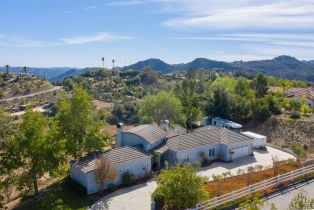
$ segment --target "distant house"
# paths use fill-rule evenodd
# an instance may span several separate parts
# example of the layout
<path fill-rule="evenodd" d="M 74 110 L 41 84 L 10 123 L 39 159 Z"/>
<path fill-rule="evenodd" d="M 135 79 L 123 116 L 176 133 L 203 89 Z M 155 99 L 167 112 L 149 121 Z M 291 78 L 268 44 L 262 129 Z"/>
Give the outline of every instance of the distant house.
<path fill-rule="evenodd" d="M 90 155 L 85 157 L 78 161 L 72 161 L 70 169 L 70 177 L 74 180 L 79 183 L 87 189 L 87 195 L 100 191 L 96 183 L 94 174 L 93 172 L 96 168 L 96 162 L 99 157 L 104 156 L 108 158 L 112 167 L 116 170 L 117 174 L 115 179 L 104 184 L 104 189 L 111 183 L 118 185 L 122 183 L 122 175 L 127 171 L 133 174 L 137 177 L 144 177 L 151 173 L 151 155 L 143 152 L 135 148 L 127 147 L 123 147 L 119 148 L 116 148 L 106 152 L 96 155 Z"/>
<path fill-rule="evenodd" d="M 314 104 L 313 100 L 314 96 L 314 87 L 309 87 L 307 88 L 292 88 L 286 91 L 286 97 L 291 100 L 296 100 L 301 101 L 302 96 L 305 96 L 306 100 L 305 102 L 307 106 L 314 108 Z"/>

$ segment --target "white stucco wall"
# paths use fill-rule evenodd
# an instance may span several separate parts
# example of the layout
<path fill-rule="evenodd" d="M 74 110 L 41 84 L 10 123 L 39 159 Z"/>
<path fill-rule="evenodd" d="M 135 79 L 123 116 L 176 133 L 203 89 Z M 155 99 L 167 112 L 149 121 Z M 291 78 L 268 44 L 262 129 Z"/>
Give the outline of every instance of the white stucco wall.
<path fill-rule="evenodd" d="M 147 158 L 135 161 L 121 165 L 119 165 L 115 167 L 117 174 L 116 178 L 112 181 L 107 181 L 109 182 L 105 183 L 104 188 L 106 188 L 109 184 L 114 183 L 112 184 L 118 185 L 122 183 L 122 175 L 126 172 L 128 171 L 135 175 L 138 178 L 147 176 L 151 171 L 151 158 L 149 157 Z M 95 181 L 94 173 L 90 171 L 87 175 L 87 188 L 88 194 L 90 194 L 98 192 L 98 187 Z"/>
<path fill-rule="evenodd" d="M 121 144 L 122 148 L 124 146 L 132 146 L 130 147 L 137 145 L 142 145 L 144 150 L 147 151 L 147 148 L 148 142 L 144 140 L 144 139 L 137 135 L 130 133 L 122 133 L 122 140 Z"/>
<path fill-rule="evenodd" d="M 217 155 L 219 152 L 219 145 L 205 145 L 207 146 L 203 146 L 196 148 L 185 150 L 181 150 L 177 152 L 177 161 L 183 163 L 183 160 L 186 156 L 186 154 L 189 154 L 189 163 L 199 162 L 200 164 L 203 160 L 201 154 L 202 152 L 207 155 L 207 156 L 209 160 L 213 160 L 217 159 Z M 215 155 L 209 157 L 209 150 L 215 148 Z"/>

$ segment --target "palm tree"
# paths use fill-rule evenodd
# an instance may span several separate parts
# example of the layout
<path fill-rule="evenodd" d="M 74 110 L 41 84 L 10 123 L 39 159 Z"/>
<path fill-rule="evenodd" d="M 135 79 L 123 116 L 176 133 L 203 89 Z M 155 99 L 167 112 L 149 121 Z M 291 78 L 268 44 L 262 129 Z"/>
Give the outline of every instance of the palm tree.
<path fill-rule="evenodd" d="M 103 68 L 104 70 L 104 63 L 105 59 L 106 58 L 102 57 Z"/>
<path fill-rule="evenodd" d="M 24 73 L 27 74 L 27 67 L 25 65 L 23 68 Z"/>
<path fill-rule="evenodd" d="M 115 60 L 113 58 L 112 62 L 113 64 L 113 68 L 112 68 L 114 71 L 114 66 Z"/>
<path fill-rule="evenodd" d="M 9 70 L 10 66 L 8 64 L 4 66 L 6 67 L 6 73 L 9 74 Z"/>

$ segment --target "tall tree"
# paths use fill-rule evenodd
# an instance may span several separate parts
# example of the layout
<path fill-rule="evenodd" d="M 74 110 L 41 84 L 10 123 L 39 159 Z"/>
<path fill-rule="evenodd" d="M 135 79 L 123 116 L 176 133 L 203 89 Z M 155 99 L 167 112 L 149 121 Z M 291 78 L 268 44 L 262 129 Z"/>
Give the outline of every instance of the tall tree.
<path fill-rule="evenodd" d="M 19 127 L 20 135 L 15 139 L 14 144 L 15 151 L 19 158 L 19 167 L 21 172 L 18 184 L 20 189 L 28 189 L 26 190 L 34 189 L 34 194 L 37 195 L 39 194 L 38 183 L 38 179 L 47 172 L 51 172 L 58 167 L 60 163 L 64 160 L 63 149 L 62 143 L 58 139 L 56 133 L 56 129 L 55 125 L 52 120 L 50 123 L 41 113 L 35 112 L 28 108 L 23 116 L 23 120 Z"/>
<path fill-rule="evenodd" d="M 257 98 L 261 98 L 266 95 L 268 91 L 267 82 L 267 78 L 262 74 L 257 74 L 254 79 L 253 82 L 253 87 L 255 90 L 256 96 Z"/>
<path fill-rule="evenodd" d="M 237 81 L 234 88 L 235 88 L 235 93 L 241 96 L 242 97 L 248 96 L 250 92 L 250 85 L 248 81 L 248 80 L 243 77 L 239 77 L 237 80 Z"/>
<path fill-rule="evenodd" d="M 166 119 L 170 121 L 172 123 L 184 123 L 185 119 L 185 117 L 183 113 L 183 108 L 181 103 L 179 99 L 175 97 L 172 93 L 168 93 L 168 92 L 163 91 L 161 92 L 160 92 L 156 95 L 150 95 L 146 96 L 140 101 L 139 106 L 139 114 L 141 117 L 142 121 L 146 123 L 150 123 L 155 122 L 159 124 L 161 121 Z"/>
<path fill-rule="evenodd" d="M 206 181 L 206 179 L 197 175 L 194 168 L 190 165 L 181 165 L 177 164 L 179 165 L 174 166 L 169 170 L 164 170 L 158 175 L 157 180 L 158 185 L 156 190 L 153 196 L 161 196 L 164 200 L 167 205 L 169 205 L 175 209 L 179 209 L 194 208 L 196 204 L 208 198 L 208 193 L 206 189 L 204 184 Z"/>
<path fill-rule="evenodd" d="M 12 192 L 13 186 L 16 182 L 14 171 L 17 167 L 17 163 L 19 159 L 16 155 L 14 147 L 13 148 L 12 143 L 15 137 L 18 133 L 17 129 L 17 125 L 14 123 L 12 118 L 3 111 L 0 106 L 0 146 L 1 150 L 0 155 L 0 172 L 1 176 L 0 181 L 0 208 L 1 210 L 4 204 L 4 200 L 8 200 L 9 197 Z"/>
<path fill-rule="evenodd" d="M 56 117 L 59 129 L 60 138 L 64 138 L 67 153 L 75 158 L 81 157 L 85 151 L 99 150 L 105 145 L 107 138 L 105 135 L 101 135 L 100 128 L 102 128 L 102 122 L 93 115 L 93 106 L 91 102 L 91 98 L 83 88 L 79 86 L 74 86 L 72 96 L 62 95 L 60 99 L 56 103 L 57 113 Z"/>
<path fill-rule="evenodd" d="M 210 117 L 214 117 L 229 118 L 230 114 L 229 97 L 227 92 L 222 88 L 218 87 L 219 88 L 215 88 L 209 96 L 209 98 L 205 106 L 205 111 L 206 115 Z"/>
<path fill-rule="evenodd" d="M 186 79 L 188 80 L 184 80 L 181 84 L 176 86 L 175 91 L 176 96 L 179 98 L 182 104 L 184 113 L 185 114 L 186 124 L 187 128 L 191 128 L 193 122 L 199 117 L 201 112 L 200 107 L 200 101 L 199 97 L 196 92 L 198 91 L 198 88 L 195 80 L 191 79 Z"/>

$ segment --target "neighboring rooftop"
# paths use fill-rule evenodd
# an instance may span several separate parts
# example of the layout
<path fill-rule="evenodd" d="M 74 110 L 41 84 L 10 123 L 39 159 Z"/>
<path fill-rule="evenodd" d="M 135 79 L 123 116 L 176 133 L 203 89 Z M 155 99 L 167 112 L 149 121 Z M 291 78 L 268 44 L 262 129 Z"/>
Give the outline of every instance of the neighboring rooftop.
<path fill-rule="evenodd" d="M 307 88 L 292 88 L 288 90 L 287 89 L 286 95 L 288 98 L 293 97 L 301 96 L 304 95 L 309 98 L 311 98 L 314 94 L 314 87 L 309 87 Z"/>
<path fill-rule="evenodd" d="M 220 128 L 211 126 L 207 126 L 196 129 L 191 133 L 181 135 L 168 139 L 166 144 L 162 147 L 156 151 L 164 151 L 168 149 L 171 149 L 176 151 L 204 146 L 210 144 L 230 144 L 243 142 L 252 140 L 253 138 L 224 128 Z"/>
<path fill-rule="evenodd" d="M 109 159 L 112 166 L 115 166 L 135 161 L 141 159 L 150 157 L 150 155 L 146 154 L 140 150 L 132 147 L 120 147 L 108 151 L 106 152 L 95 154 L 90 155 L 83 158 L 77 162 L 74 163 L 73 166 L 78 167 L 82 172 L 87 173 L 92 171 L 96 169 L 96 163 L 98 158 L 102 156 L 104 156 L 108 158 Z"/>

